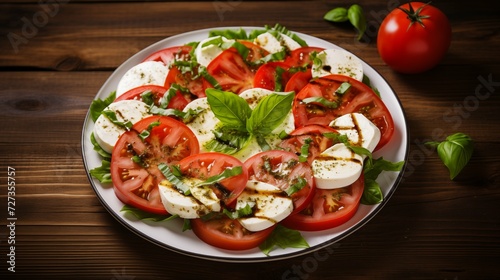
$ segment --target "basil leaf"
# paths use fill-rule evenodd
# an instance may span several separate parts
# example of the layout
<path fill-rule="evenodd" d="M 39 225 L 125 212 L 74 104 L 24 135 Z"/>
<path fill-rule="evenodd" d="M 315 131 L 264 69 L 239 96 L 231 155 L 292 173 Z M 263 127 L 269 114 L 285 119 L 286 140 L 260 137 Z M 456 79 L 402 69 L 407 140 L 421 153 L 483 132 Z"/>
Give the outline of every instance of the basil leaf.
<path fill-rule="evenodd" d="M 96 168 L 92 169 L 89 171 L 90 175 L 98 180 L 102 183 L 110 183 L 112 182 L 111 178 L 110 169 L 110 161 L 108 160 L 102 160 L 101 162 L 101 166 Z"/>
<path fill-rule="evenodd" d="M 301 177 L 297 177 L 295 181 L 295 183 L 292 183 L 286 190 L 287 195 L 290 196 L 299 191 L 307 185 L 307 180 Z"/>
<path fill-rule="evenodd" d="M 405 162 L 404 161 L 394 162 L 388 161 L 383 158 L 383 157 L 379 157 L 381 158 L 374 159 L 370 162 L 366 162 L 364 166 L 364 171 L 365 180 L 376 180 L 383 170 L 384 171 L 401 171 L 403 167 Z"/>
<path fill-rule="evenodd" d="M 309 155 L 309 152 L 310 144 L 312 141 L 312 139 L 310 138 L 308 138 L 304 140 L 304 143 L 301 148 L 301 153 L 299 156 L 299 162 L 306 162 Z"/>
<path fill-rule="evenodd" d="M 124 205 L 120 211 L 122 212 L 129 213 L 133 215 L 137 218 L 141 220 L 150 220 L 156 222 L 173 220 L 179 217 L 178 215 L 163 215 L 150 213 L 139 209 L 128 205 Z"/>
<path fill-rule="evenodd" d="M 346 93 L 351 87 L 351 84 L 348 82 L 343 82 L 335 92 L 336 93 L 342 95 Z"/>
<path fill-rule="evenodd" d="M 172 116 L 178 117 L 179 118 L 184 119 L 186 118 L 188 114 L 180 110 L 176 109 L 166 109 L 158 107 L 154 105 L 153 105 L 149 107 L 149 113 L 153 114 L 153 115 Z"/>
<path fill-rule="evenodd" d="M 236 209 L 236 211 L 232 212 L 228 210 L 225 208 L 223 209 L 223 213 L 227 215 L 232 220 L 244 217 L 253 214 L 253 206 L 248 203 L 244 206 L 246 207 Z"/>
<path fill-rule="evenodd" d="M 143 102 L 150 106 L 154 104 L 154 96 L 152 91 L 151 90 L 147 90 L 140 94 L 141 100 Z"/>
<path fill-rule="evenodd" d="M 216 89 L 221 89 L 221 87 L 219 83 L 213 76 L 209 74 L 206 68 L 206 67 L 200 65 L 198 68 L 198 73 Z"/>
<path fill-rule="evenodd" d="M 347 15 L 350 22 L 354 27 L 358 30 L 359 34 L 357 39 L 360 40 L 364 34 L 367 25 L 365 16 L 364 15 L 363 10 L 360 5 L 355 4 L 351 6 L 350 6 L 347 12 Z"/>
<path fill-rule="evenodd" d="M 303 47 L 307 46 L 307 43 L 302 39 L 294 33 L 293 33 L 290 31 L 285 27 L 279 24 L 274 24 L 276 25 L 272 28 L 269 28 L 269 26 L 266 26 L 266 29 L 271 30 L 273 30 L 286 35 L 293 39 L 295 41 L 301 46 Z"/>
<path fill-rule="evenodd" d="M 324 15 L 324 19 L 328 21 L 337 22 L 344 22 L 348 20 L 347 11 L 347 9 L 342 7 L 338 7 L 329 11 Z"/>
<path fill-rule="evenodd" d="M 370 80 L 369 77 L 363 74 L 363 77 L 362 82 L 371 88 L 375 93 L 378 97 L 381 97 L 380 93 L 378 89 L 372 85 Z"/>
<path fill-rule="evenodd" d="M 302 100 L 302 101 L 304 104 L 308 104 L 315 103 L 324 106 L 324 107 L 334 109 L 338 107 L 338 103 L 334 101 L 330 101 L 323 97 L 310 97 Z"/>
<path fill-rule="evenodd" d="M 208 37 L 222 36 L 228 39 L 241 39 L 245 40 L 248 39 L 248 36 L 245 30 L 241 28 L 237 30 L 226 29 L 228 30 L 211 30 Z"/>
<path fill-rule="evenodd" d="M 116 98 L 116 91 L 112 91 L 109 96 L 103 100 L 101 99 L 97 99 L 93 100 L 90 106 L 89 110 L 91 118 L 94 122 L 96 121 L 101 114 L 103 110 L 111 104 Z"/>
<path fill-rule="evenodd" d="M 258 144 L 262 151 L 267 151 L 272 149 L 272 148 L 266 140 L 264 136 L 259 134 L 255 136 Z"/>
<path fill-rule="evenodd" d="M 215 116 L 225 125 L 233 128 L 238 130 L 245 131 L 247 126 L 247 121 L 248 117 L 253 113 L 247 102 L 241 97 L 231 92 L 228 92 L 215 89 L 207 89 L 206 92 L 208 102 Z"/>
<path fill-rule="evenodd" d="M 364 186 L 364 190 L 361 199 L 360 203 L 367 205 L 372 205 L 377 204 L 382 202 L 384 198 L 383 195 L 382 191 L 379 185 L 375 180 L 369 179 L 365 179 Z"/>
<path fill-rule="evenodd" d="M 120 121 L 118 120 L 115 112 L 110 110 L 106 110 L 102 111 L 102 114 L 108 118 L 112 123 L 117 125 L 128 130 L 133 126 L 132 122 L 128 121 Z"/>
<path fill-rule="evenodd" d="M 239 131 L 225 126 L 217 128 L 213 131 L 215 138 L 207 142 L 204 146 L 206 150 L 211 151 L 223 152 L 229 154 L 233 154 L 240 150 L 247 144 L 250 137 L 249 133 L 245 131 Z"/>
<path fill-rule="evenodd" d="M 282 93 L 275 92 L 263 98 L 254 109 L 251 114 L 251 115 L 246 124 L 247 131 L 255 135 L 269 135 L 275 128 L 281 124 L 288 114 L 291 109 L 293 98 L 294 100 L 294 92 Z"/>
<path fill-rule="evenodd" d="M 220 174 L 209 177 L 208 179 L 202 182 L 195 184 L 196 187 L 210 185 L 217 183 L 225 179 L 242 174 L 243 171 L 241 166 L 236 166 L 231 168 L 227 168 Z"/>
<path fill-rule="evenodd" d="M 426 144 L 433 146 L 437 146 L 437 150 L 438 154 L 442 161 L 448 169 L 450 174 L 450 179 L 453 180 L 461 171 L 465 167 L 469 161 L 473 153 L 474 148 L 474 144 L 472 139 L 467 135 L 463 133 L 455 133 L 455 134 L 448 136 L 445 141 L 441 142 L 427 142 Z"/>
<path fill-rule="evenodd" d="M 175 165 L 169 166 L 167 164 L 161 163 L 159 165 L 158 163 L 158 168 L 170 183 L 174 185 L 177 189 L 185 195 L 189 195 L 190 193 L 190 186 L 182 181 L 182 174 L 179 169 L 179 167 Z"/>
<path fill-rule="evenodd" d="M 155 121 L 155 122 L 150 123 L 147 128 L 148 129 L 143 130 L 139 135 L 139 136 L 143 141 L 148 137 L 150 136 L 150 133 L 153 128 L 160 125 L 161 123 L 159 121 Z"/>
<path fill-rule="evenodd" d="M 300 232 L 296 230 L 292 230 L 282 226 L 279 223 L 270 235 L 263 243 L 258 246 L 264 254 L 269 256 L 269 254 L 275 247 L 279 247 L 283 249 L 288 248 L 309 248 L 309 244 L 307 242 L 303 237 Z"/>

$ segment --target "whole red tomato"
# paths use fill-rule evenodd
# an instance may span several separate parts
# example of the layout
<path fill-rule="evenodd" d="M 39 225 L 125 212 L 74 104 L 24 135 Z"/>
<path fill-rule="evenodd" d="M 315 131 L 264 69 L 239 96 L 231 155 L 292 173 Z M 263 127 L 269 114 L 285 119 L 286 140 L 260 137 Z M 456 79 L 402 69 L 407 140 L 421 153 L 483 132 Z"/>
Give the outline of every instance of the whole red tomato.
<path fill-rule="evenodd" d="M 451 38 L 451 26 L 445 14 L 435 7 L 425 3 L 419 2 L 410 2 L 399 7 L 390 12 L 382 22 L 378 32 L 377 45 L 379 53 L 384 62 L 396 71 L 404 73 L 418 73 L 426 71 L 437 65 L 442 59 L 450 46 Z"/>

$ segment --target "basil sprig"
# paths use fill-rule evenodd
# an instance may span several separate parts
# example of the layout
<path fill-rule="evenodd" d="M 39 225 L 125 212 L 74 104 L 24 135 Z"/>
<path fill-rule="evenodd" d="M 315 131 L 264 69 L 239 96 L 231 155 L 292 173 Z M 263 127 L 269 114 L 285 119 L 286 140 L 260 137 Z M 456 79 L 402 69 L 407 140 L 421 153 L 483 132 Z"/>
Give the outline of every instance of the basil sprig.
<path fill-rule="evenodd" d="M 333 9 L 329 11 L 324 15 L 324 19 L 328 21 L 335 22 L 343 22 L 348 21 L 358 30 L 358 34 L 357 41 L 361 40 L 367 27 L 366 18 L 365 18 L 363 10 L 361 6 L 357 4 L 353 4 L 347 9 L 343 7 L 338 7 Z"/>
<path fill-rule="evenodd" d="M 236 131 L 240 137 L 256 137 L 258 143 L 264 151 L 270 148 L 264 138 L 271 134 L 273 130 L 283 122 L 291 109 L 294 93 L 290 92 L 285 93 L 275 92 L 263 98 L 253 110 L 249 106 L 245 99 L 233 93 L 215 89 L 207 89 L 206 92 L 208 102 L 214 114 L 221 122 L 224 128 L 217 131 L 228 133 L 232 130 Z M 244 141 L 236 141 L 233 143 L 245 144 L 247 139 Z M 222 138 L 221 136 L 216 134 L 216 137 Z M 235 148 L 241 149 L 243 146 Z"/>
<path fill-rule="evenodd" d="M 463 133 L 455 133 L 455 134 L 448 136 L 445 141 L 440 142 L 434 141 L 426 142 L 425 144 L 436 148 L 439 156 L 442 161 L 449 171 L 451 181 L 455 178 L 468 163 L 473 153 L 474 147 L 473 141 L 470 136 Z"/>

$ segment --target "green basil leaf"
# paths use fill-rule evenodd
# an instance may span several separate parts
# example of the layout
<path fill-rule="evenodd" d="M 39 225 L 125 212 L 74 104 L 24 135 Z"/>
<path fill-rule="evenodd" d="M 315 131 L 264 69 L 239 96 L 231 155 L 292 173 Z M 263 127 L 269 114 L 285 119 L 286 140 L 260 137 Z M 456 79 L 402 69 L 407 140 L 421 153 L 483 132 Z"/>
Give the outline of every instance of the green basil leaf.
<path fill-rule="evenodd" d="M 149 137 L 151 130 L 155 127 L 160 125 L 161 123 L 159 121 L 155 121 L 155 122 L 150 123 L 147 128 L 148 129 L 143 130 L 139 135 L 139 136 L 143 141 L 148 137 Z"/>
<path fill-rule="evenodd" d="M 457 133 L 447 137 L 445 141 L 442 142 L 438 145 L 437 150 L 439 156 L 445 165 L 448 169 L 450 174 L 450 179 L 454 179 L 468 163 L 473 153 L 474 147 L 472 139 L 467 135 L 463 133 Z"/>
<path fill-rule="evenodd" d="M 401 171 L 403 167 L 405 162 L 404 161 L 394 162 L 388 161 L 383 158 L 383 157 L 379 157 L 381 158 L 374 159 L 370 162 L 366 162 L 364 166 L 364 174 L 365 180 L 376 180 L 383 170 L 384 171 Z"/>
<path fill-rule="evenodd" d="M 348 82 L 343 82 L 335 92 L 336 93 L 342 95 L 346 93 L 351 87 L 351 84 Z"/>
<path fill-rule="evenodd" d="M 182 119 L 186 119 L 188 115 L 188 113 L 177 109 L 166 109 L 158 107 L 154 105 L 153 105 L 149 107 L 149 113 L 156 115 L 169 116 L 174 116 Z"/>
<path fill-rule="evenodd" d="M 92 169 L 89 171 L 90 175 L 98 180 L 102 183 L 112 183 L 110 171 L 110 161 L 108 160 L 102 160 L 101 162 L 101 166 L 96 168 Z"/>
<path fill-rule="evenodd" d="M 367 22 L 366 24 L 366 19 L 364 15 L 363 10 L 359 5 L 355 4 L 351 6 L 350 6 L 348 10 L 348 18 L 351 24 L 358 30 L 359 34 L 357 39 L 360 40 L 366 30 Z"/>
<path fill-rule="evenodd" d="M 342 7 L 338 7 L 329 11 L 324 15 L 324 19 L 328 21 L 337 22 L 344 22 L 348 20 L 347 11 L 347 9 Z"/>
<path fill-rule="evenodd" d="M 173 220 L 179 217 L 178 215 L 162 215 L 150 213 L 139 209 L 128 205 L 124 205 L 120 211 L 122 212 L 129 213 L 133 215 L 137 218 L 141 220 L 150 220 L 156 222 Z"/>
<path fill-rule="evenodd" d="M 306 162 L 309 155 L 309 152 L 310 144 L 312 141 L 312 139 L 310 138 L 308 138 L 304 140 L 304 143 L 301 148 L 301 153 L 299 156 L 299 162 Z"/>
<path fill-rule="evenodd" d="M 213 76 L 209 74 L 206 68 L 206 67 L 200 65 L 198 68 L 198 73 L 216 89 L 221 89 L 221 87 L 219 83 Z"/>
<path fill-rule="evenodd" d="M 179 166 L 174 165 L 170 166 L 166 165 L 168 164 L 161 163 L 159 165 L 158 163 L 158 168 L 169 182 L 174 185 L 177 189 L 185 195 L 189 195 L 190 193 L 190 185 L 186 184 L 182 181 L 182 174 L 179 169 Z"/>
<path fill-rule="evenodd" d="M 225 125 L 238 130 L 246 131 L 247 124 L 247 120 L 252 113 L 252 111 L 247 102 L 241 97 L 231 92 L 228 92 L 215 89 L 207 89 L 206 92 L 208 102 L 215 116 Z"/>
<path fill-rule="evenodd" d="M 309 244 L 307 242 L 303 237 L 300 232 L 296 230 L 292 230 L 282 226 L 282 225 L 278 224 L 268 238 L 261 244 L 258 246 L 265 255 L 269 255 L 272 250 L 276 247 L 279 247 L 283 249 L 288 248 L 309 248 Z"/>
<path fill-rule="evenodd" d="M 240 39 L 244 40 L 249 39 L 247 34 L 245 30 L 241 28 L 236 30 L 232 29 L 220 30 L 211 30 L 208 37 L 222 36 L 228 39 Z"/>
<path fill-rule="evenodd" d="M 259 135 L 255 135 L 256 139 L 257 142 L 262 151 L 267 151 L 272 149 L 272 148 L 267 141 L 263 135 L 257 134 Z"/>
<path fill-rule="evenodd" d="M 241 166 L 236 166 L 231 168 L 227 168 L 220 174 L 209 177 L 208 179 L 202 182 L 195 184 L 196 187 L 210 185 L 212 185 L 221 181 L 228 178 L 242 174 L 243 171 Z"/>
<path fill-rule="evenodd" d="M 151 90 L 147 90 L 140 94 L 140 95 L 142 102 L 143 102 L 150 106 L 154 104 L 154 95 L 152 91 Z"/>
<path fill-rule="evenodd" d="M 279 24 L 275 24 L 275 26 L 271 28 L 269 26 L 265 26 L 267 30 L 276 31 L 280 33 L 284 34 L 288 36 L 298 43 L 299 45 L 303 47 L 307 46 L 307 44 L 304 40 L 294 33 L 293 33 L 290 31 L 285 27 Z"/>
<path fill-rule="evenodd" d="M 269 135 L 275 128 L 281 124 L 291 110 L 292 104 L 294 97 L 294 92 L 282 93 L 275 92 L 263 98 L 253 110 L 246 124 L 247 131 L 255 135 Z"/>
<path fill-rule="evenodd" d="M 230 211 L 226 208 L 223 209 L 223 213 L 227 215 L 232 220 L 244 217 L 253 214 L 253 206 L 249 203 L 248 203 L 244 206 L 246 207 L 236 209 L 236 211 Z"/>
<path fill-rule="evenodd" d="M 310 97 L 302 100 L 303 103 L 305 104 L 309 104 L 313 103 L 321 105 L 327 108 L 329 108 L 334 109 L 338 107 L 338 103 L 334 101 L 330 101 L 323 97 Z"/>
<path fill-rule="evenodd" d="M 237 152 L 243 148 L 248 142 L 250 138 L 249 132 L 236 130 L 226 126 L 216 128 L 213 132 L 215 138 L 212 139 L 205 144 L 204 147 L 206 150 L 211 151 L 221 152 L 229 154 L 233 154 Z"/>
<path fill-rule="evenodd" d="M 369 179 L 365 179 L 364 186 L 364 190 L 361 199 L 360 203 L 367 205 L 372 205 L 381 203 L 384 199 L 382 191 L 379 185 L 375 180 Z"/>
<path fill-rule="evenodd" d="M 112 123 L 117 125 L 127 130 L 131 130 L 129 129 L 133 126 L 132 122 L 128 121 L 120 121 L 118 120 L 115 112 L 110 110 L 106 110 L 102 111 L 102 114 L 108 118 Z"/>
<path fill-rule="evenodd" d="M 290 185 L 286 190 L 287 195 L 290 196 L 304 188 L 307 184 L 307 180 L 302 177 L 296 177 L 294 181 L 296 181 Z"/>
<path fill-rule="evenodd" d="M 93 100 L 89 108 L 91 119 L 95 122 L 101 114 L 103 110 L 111 104 L 116 98 L 116 91 L 112 91 L 109 96 L 103 100 L 101 99 L 97 99 Z"/>

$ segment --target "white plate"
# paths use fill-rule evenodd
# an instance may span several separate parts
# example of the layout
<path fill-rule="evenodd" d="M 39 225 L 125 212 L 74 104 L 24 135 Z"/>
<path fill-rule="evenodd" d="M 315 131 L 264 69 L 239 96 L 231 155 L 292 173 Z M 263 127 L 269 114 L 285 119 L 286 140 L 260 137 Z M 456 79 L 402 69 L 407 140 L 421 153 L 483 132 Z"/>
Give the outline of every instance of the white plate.
<path fill-rule="evenodd" d="M 180 219 L 163 222 L 145 222 L 137 219 L 120 211 L 124 205 L 115 195 L 111 185 L 103 185 L 97 180 L 88 175 L 91 184 L 103 206 L 120 222 L 128 229 L 149 241 L 163 247 L 185 255 L 206 259 L 230 262 L 257 262 L 283 259 L 306 254 L 330 245 L 349 235 L 369 221 L 387 202 L 396 189 L 403 176 L 403 172 L 383 172 L 378 179 L 385 197 L 385 201 L 377 205 L 361 205 L 355 216 L 346 223 L 338 227 L 328 230 L 316 232 L 301 232 L 311 247 L 306 249 L 275 249 L 269 256 L 265 256 L 258 248 L 241 252 L 219 249 L 206 244 L 197 238 L 192 231 L 182 232 L 182 223 Z M 386 160 L 397 161 L 406 160 L 408 152 L 408 132 L 403 109 L 395 93 L 383 77 L 363 61 L 363 72 L 369 77 L 373 85 L 380 91 L 382 99 L 390 111 L 395 122 L 395 133 L 392 140 L 382 149 L 375 153 L 375 157 L 383 156 Z M 156 43 L 142 50 L 130 58 L 115 70 L 101 88 L 95 98 L 104 99 L 115 90 L 120 79 L 128 69 L 139 63 L 150 54 L 166 47 L 181 45 L 207 38 L 209 30 L 220 29 L 236 29 L 240 27 L 226 27 L 205 29 L 172 36 Z M 82 151 L 84 163 L 87 172 L 92 169 L 101 165 L 101 157 L 94 151 L 90 138 L 94 124 L 87 113 L 82 132 Z M 327 48 L 341 48 L 326 41 L 308 35 L 295 32 L 311 46 Z M 256 29 L 260 27 L 242 27 L 247 31 Z"/>

